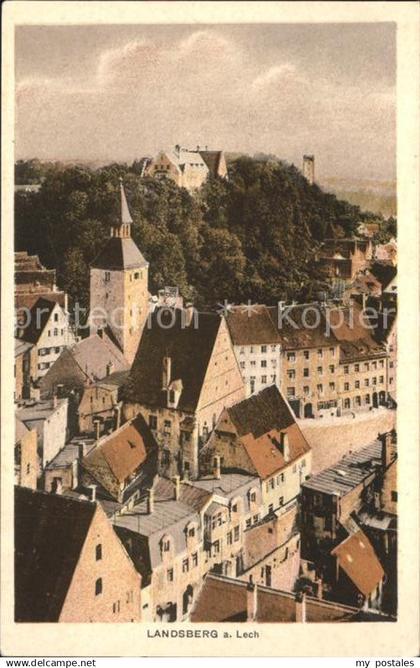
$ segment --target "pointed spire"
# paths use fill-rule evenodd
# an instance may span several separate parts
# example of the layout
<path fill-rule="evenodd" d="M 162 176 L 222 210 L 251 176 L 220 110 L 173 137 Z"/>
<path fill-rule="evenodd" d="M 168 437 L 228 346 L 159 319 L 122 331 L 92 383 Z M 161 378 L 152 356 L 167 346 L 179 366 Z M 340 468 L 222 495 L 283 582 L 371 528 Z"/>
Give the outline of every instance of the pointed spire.
<path fill-rule="evenodd" d="M 122 176 L 120 178 L 121 204 L 121 224 L 130 224 L 133 222 L 131 216 L 126 198 Z"/>

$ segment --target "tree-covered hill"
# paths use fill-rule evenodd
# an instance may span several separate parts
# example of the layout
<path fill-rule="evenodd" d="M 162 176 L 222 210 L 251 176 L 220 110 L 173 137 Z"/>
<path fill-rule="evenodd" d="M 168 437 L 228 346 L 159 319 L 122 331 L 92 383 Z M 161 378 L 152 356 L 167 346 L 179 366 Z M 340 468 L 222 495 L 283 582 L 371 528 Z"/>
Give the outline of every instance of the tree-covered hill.
<path fill-rule="evenodd" d="M 109 235 L 109 223 L 118 214 L 119 196 L 119 176 L 123 177 L 133 221 L 133 237 L 150 264 L 150 289 L 152 293 L 165 285 L 177 285 L 186 299 L 191 299 L 200 307 L 209 307 L 224 300 L 237 303 L 245 301 L 273 303 L 280 299 L 310 299 L 322 286 L 314 259 L 314 252 L 326 234 L 329 223 L 338 223 L 346 237 L 353 234 L 359 221 L 372 219 L 372 214 L 361 213 L 359 208 L 323 192 L 315 185 L 311 186 L 295 167 L 279 162 L 240 157 L 230 163 L 228 180 L 210 179 L 194 197 L 170 181 L 157 180 L 150 177 L 140 178 L 137 165 L 113 164 L 96 170 L 80 166 L 51 165 L 42 169 L 42 186 L 38 192 L 17 192 L 15 212 L 16 249 L 38 254 L 45 266 L 57 268 L 58 285 L 69 292 L 72 300 L 87 306 L 89 294 L 89 265 Z"/>

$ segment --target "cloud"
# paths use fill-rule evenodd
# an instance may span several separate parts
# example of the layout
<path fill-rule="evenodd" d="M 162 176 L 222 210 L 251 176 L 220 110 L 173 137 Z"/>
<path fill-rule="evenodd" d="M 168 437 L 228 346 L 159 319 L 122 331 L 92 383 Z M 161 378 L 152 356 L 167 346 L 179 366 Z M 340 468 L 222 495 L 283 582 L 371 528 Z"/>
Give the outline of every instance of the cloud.
<path fill-rule="evenodd" d="M 18 82 L 16 93 L 17 119 L 17 151 L 20 156 L 47 158 L 73 158 L 127 160 L 154 153 L 175 143 L 205 144 L 227 150 L 264 151 L 295 161 L 307 150 L 316 150 L 320 156 L 328 156 L 333 173 L 364 167 L 360 149 L 377 156 L 381 144 L 388 160 L 392 160 L 394 147 L 393 124 L 395 109 L 394 90 L 358 81 L 354 87 L 338 83 L 325 72 L 314 76 L 290 58 L 276 58 L 263 66 L 253 52 L 214 30 L 200 29 L 175 42 L 160 43 L 144 39 L 136 39 L 101 53 L 93 70 L 76 70 L 71 78 L 31 77 Z"/>

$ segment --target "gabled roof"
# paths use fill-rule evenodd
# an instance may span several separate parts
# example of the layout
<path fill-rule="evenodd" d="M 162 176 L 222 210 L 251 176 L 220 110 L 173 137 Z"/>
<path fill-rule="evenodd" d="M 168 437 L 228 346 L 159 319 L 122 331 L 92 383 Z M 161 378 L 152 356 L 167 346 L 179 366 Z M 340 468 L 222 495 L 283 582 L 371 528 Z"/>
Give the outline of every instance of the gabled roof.
<path fill-rule="evenodd" d="M 107 377 L 107 366 L 112 363 L 114 372 L 129 370 L 129 365 L 122 353 L 103 331 L 102 335 L 97 334 L 93 334 L 75 344 L 61 354 L 70 354 L 87 378 L 92 381 L 96 381 Z"/>
<path fill-rule="evenodd" d="M 134 269 L 140 269 L 149 266 L 132 238 L 110 237 L 105 246 L 91 263 L 91 268 L 96 268 L 113 271 L 117 270 Z"/>
<path fill-rule="evenodd" d="M 223 151 L 209 150 L 200 150 L 199 152 L 207 166 L 212 177 L 218 176 L 219 171 L 220 163 L 223 157 Z"/>
<path fill-rule="evenodd" d="M 251 310 L 244 306 L 233 307 L 227 314 L 226 319 L 232 340 L 234 345 L 273 344 L 282 342 L 279 333 L 273 321 L 268 308 L 263 305 L 253 305 Z"/>
<path fill-rule="evenodd" d="M 23 329 L 22 339 L 27 342 L 35 344 L 37 343 L 46 326 L 50 319 L 52 312 L 57 305 L 56 302 L 40 297 L 31 308 L 28 326 Z"/>
<path fill-rule="evenodd" d="M 340 567 L 346 574 L 361 593 L 365 596 L 369 596 L 375 589 L 382 580 L 384 576 L 384 571 L 376 554 L 370 542 L 362 530 L 359 530 L 334 548 L 331 552 L 338 560 Z"/>
<path fill-rule="evenodd" d="M 164 357 L 171 357 L 171 380 L 181 380 L 183 389 L 178 404 L 178 409 L 192 413 L 197 407 L 211 355 L 220 328 L 221 320 L 220 316 L 214 313 L 201 313 L 187 325 L 184 320 L 182 311 L 178 308 L 170 312 L 164 308 L 158 309 L 152 314 L 149 325 L 145 327 L 127 383 L 122 387 L 122 398 L 128 401 L 156 407 L 166 407 L 166 396 L 162 389 L 162 366 Z"/>
<path fill-rule="evenodd" d="M 15 341 L 15 357 L 17 357 L 25 353 L 31 349 L 33 348 L 33 344 L 22 340 L 18 338 L 15 338 L 14 343 Z"/>
<path fill-rule="evenodd" d="M 325 315 L 325 311 L 319 303 L 309 303 L 311 304 L 291 305 L 287 305 L 282 309 L 279 307 L 269 307 L 269 312 L 273 322 L 278 332 L 283 350 L 292 350 L 319 347 L 334 346 L 338 343 L 327 326 Z"/>
<path fill-rule="evenodd" d="M 83 458 L 82 465 L 113 497 L 117 499 L 121 484 L 127 481 L 130 476 L 138 472 L 139 467 L 146 462 L 149 453 L 158 447 L 149 428 L 141 415 L 126 423 L 117 430 L 99 441 L 96 447 L 91 450 L 88 455 Z"/>
<path fill-rule="evenodd" d="M 20 622 L 54 622 L 58 621 L 80 554 L 96 510 L 96 505 L 90 502 L 75 500 L 59 495 L 55 495 L 15 486 L 15 621 Z"/>
<path fill-rule="evenodd" d="M 260 478 L 264 479 L 280 470 L 301 456 L 310 451 L 310 447 L 296 421 L 288 403 L 276 386 L 273 385 L 256 394 L 226 410 L 237 431 L 240 441 Z M 282 434 L 287 434 L 289 453 L 289 458 L 286 460 L 280 446 Z M 219 429 L 220 421 L 215 429 Z"/>

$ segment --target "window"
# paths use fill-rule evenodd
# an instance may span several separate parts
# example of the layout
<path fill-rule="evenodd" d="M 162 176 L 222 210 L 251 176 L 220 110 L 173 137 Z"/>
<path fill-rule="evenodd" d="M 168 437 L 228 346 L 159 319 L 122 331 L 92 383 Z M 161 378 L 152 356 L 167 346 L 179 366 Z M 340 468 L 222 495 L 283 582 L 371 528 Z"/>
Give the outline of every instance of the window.
<path fill-rule="evenodd" d="M 232 512 L 235 513 L 238 511 L 238 507 L 237 503 L 233 505 L 232 506 Z"/>
<path fill-rule="evenodd" d="M 232 531 L 230 531 L 227 535 L 227 544 L 230 545 L 232 544 Z"/>
<path fill-rule="evenodd" d="M 220 541 L 218 540 L 214 542 L 213 549 L 213 553 L 216 554 L 220 553 Z"/>
<path fill-rule="evenodd" d="M 54 336 L 58 336 L 58 329 L 56 328 L 54 328 L 54 333 L 53 331 Z"/>
<path fill-rule="evenodd" d="M 294 369 L 287 371 L 287 375 L 289 379 L 295 379 L 296 375 L 296 373 Z"/>
<path fill-rule="evenodd" d="M 333 356 L 335 356 L 335 349 L 334 347 L 330 347 L 329 350 L 330 354 Z"/>
<path fill-rule="evenodd" d="M 288 352 L 287 355 L 287 360 L 288 362 L 292 362 L 294 363 L 296 361 L 296 357 L 295 352 Z"/>
<path fill-rule="evenodd" d="M 364 382 L 364 384 L 367 388 L 369 385 L 369 380 L 367 377 Z"/>
<path fill-rule="evenodd" d="M 303 351 L 304 359 L 308 360 L 309 358 L 309 354 L 310 354 L 308 350 L 304 350 L 306 351 Z"/>
<path fill-rule="evenodd" d="M 347 397 L 344 401 L 344 407 L 345 409 L 349 409 L 351 404 L 350 403 L 350 399 L 348 398 Z"/>
<path fill-rule="evenodd" d="M 272 383 L 276 383 L 276 374 L 272 374 L 271 377 L 271 381 Z"/>
<path fill-rule="evenodd" d="M 249 529 L 251 527 L 252 521 L 250 517 L 249 519 L 247 519 L 245 524 L 246 528 L 247 529 Z"/>
<path fill-rule="evenodd" d="M 274 509 L 274 508 L 273 504 L 269 504 L 268 509 L 269 513 L 272 513 Z"/>
<path fill-rule="evenodd" d="M 245 368 L 245 362 L 241 361 L 240 364 L 240 368 L 243 369 Z"/>
<path fill-rule="evenodd" d="M 377 362 L 375 361 L 373 362 L 372 363 L 372 369 L 375 370 L 377 369 Z"/>
<path fill-rule="evenodd" d="M 369 371 L 369 362 L 365 362 L 364 365 L 364 369 L 367 371 Z"/>
<path fill-rule="evenodd" d="M 56 353 L 60 353 L 60 348 L 59 346 L 54 348 L 55 352 Z"/>
<path fill-rule="evenodd" d="M 54 322 L 57 322 L 58 320 L 58 313 L 54 313 Z"/>
<path fill-rule="evenodd" d="M 279 499 L 279 506 L 283 506 L 284 502 L 284 498 L 282 495 Z"/>
<path fill-rule="evenodd" d="M 266 384 L 267 382 L 267 377 L 268 376 L 265 375 L 261 376 L 261 382 L 262 384 Z"/>
<path fill-rule="evenodd" d="M 258 522 L 259 520 L 259 515 L 257 514 L 253 516 L 253 520 L 254 524 Z"/>
<path fill-rule="evenodd" d="M 397 491 L 392 491 L 391 494 L 391 499 L 393 502 L 397 502 L 398 498 L 398 495 Z"/>
<path fill-rule="evenodd" d="M 102 594 L 103 588 L 102 578 L 98 578 L 95 583 L 95 596 Z"/>
<path fill-rule="evenodd" d="M 360 366 L 359 364 L 355 364 L 354 366 L 354 370 L 355 372 L 359 372 L 360 370 Z"/>
<path fill-rule="evenodd" d="M 262 345 L 261 348 L 261 353 L 266 353 L 267 351 L 267 347 L 266 345 Z"/>
<path fill-rule="evenodd" d="M 96 561 L 97 561 L 102 559 L 102 545 L 97 543 L 95 551 Z"/>
<path fill-rule="evenodd" d="M 355 405 L 357 406 L 361 406 L 361 398 L 360 396 L 356 396 L 355 399 Z"/>
<path fill-rule="evenodd" d="M 174 572 L 173 568 L 171 568 L 167 570 L 167 581 L 169 582 L 173 582 L 174 578 Z"/>
<path fill-rule="evenodd" d="M 346 365 L 344 367 L 344 373 L 347 374 L 349 373 L 349 367 L 350 366 Z"/>
<path fill-rule="evenodd" d="M 380 363 L 380 368 L 384 368 L 384 360 L 380 360 L 379 365 Z"/>
<path fill-rule="evenodd" d="M 157 428 L 157 416 L 153 415 L 149 415 L 149 426 L 151 430 L 156 430 Z"/>
<path fill-rule="evenodd" d="M 370 404 L 370 396 L 371 395 L 367 394 L 365 396 L 365 402 L 366 404 Z"/>
<path fill-rule="evenodd" d="M 355 382 L 355 389 L 359 389 L 360 387 L 360 381 L 358 380 L 356 381 Z"/>
<path fill-rule="evenodd" d="M 379 383 L 382 384 L 384 383 L 384 376 L 380 376 L 379 379 Z"/>
<path fill-rule="evenodd" d="M 394 367 L 394 362 L 392 361 L 389 362 L 389 367 L 392 368 Z"/>
<path fill-rule="evenodd" d="M 304 386 L 303 388 L 303 392 L 305 396 L 309 396 L 310 390 L 309 386 Z"/>
<path fill-rule="evenodd" d="M 255 367 L 256 366 L 256 362 L 255 360 L 251 360 L 250 365 L 251 367 Z"/>
<path fill-rule="evenodd" d="M 317 387 L 317 392 L 321 394 L 323 393 L 323 386 L 322 384 L 318 384 Z"/>
<path fill-rule="evenodd" d="M 322 358 L 323 356 L 323 351 L 322 349 L 318 349 L 317 354 L 318 354 L 318 358 Z"/>
<path fill-rule="evenodd" d="M 171 431 L 171 421 L 169 420 L 164 420 L 164 430 L 167 434 L 168 433 Z"/>
<path fill-rule="evenodd" d="M 271 362 L 271 364 L 272 368 L 276 368 L 277 366 L 277 361 L 276 359 L 272 359 Z"/>
<path fill-rule="evenodd" d="M 187 558 L 182 560 L 182 572 L 184 573 L 189 571 L 189 559 Z"/>
<path fill-rule="evenodd" d="M 271 478 L 269 482 L 269 487 L 272 489 L 274 489 L 275 485 L 275 482 L 274 478 Z"/>
<path fill-rule="evenodd" d="M 293 387 L 287 387 L 287 397 L 289 397 L 290 398 L 295 396 L 295 388 Z"/>
<path fill-rule="evenodd" d="M 244 347 L 241 347 L 239 353 L 240 354 L 242 355 L 245 354 L 245 350 Z"/>
<path fill-rule="evenodd" d="M 49 338 L 51 335 L 51 330 L 48 330 L 48 334 L 47 332 Z"/>
<path fill-rule="evenodd" d="M 335 369 L 335 366 L 333 365 L 329 365 L 329 369 L 330 373 L 334 373 Z"/>
<path fill-rule="evenodd" d="M 323 373 L 323 368 L 321 367 L 317 367 L 317 373 L 318 375 L 322 375 Z"/>
<path fill-rule="evenodd" d="M 104 278 L 105 282 L 109 282 L 111 277 L 111 276 L 110 272 L 106 271 L 104 275 Z"/>
<path fill-rule="evenodd" d="M 162 542 L 162 551 L 165 552 L 169 552 L 170 548 L 170 541 L 171 540 L 167 539 Z"/>
<path fill-rule="evenodd" d="M 261 366 L 262 368 L 266 368 L 267 366 L 267 361 L 265 360 L 261 360 Z"/>
<path fill-rule="evenodd" d="M 30 463 L 27 463 L 26 470 L 26 474 L 29 474 L 31 469 L 31 467 Z"/>
<path fill-rule="evenodd" d="M 378 378 L 374 377 L 372 379 L 372 384 L 375 385 L 377 384 L 377 379 Z"/>
<path fill-rule="evenodd" d="M 251 493 L 250 494 L 250 502 L 255 503 L 256 501 L 256 494 L 257 493 L 253 492 Z"/>
<path fill-rule="evenodd" d="M 347 381 L 345 384 L 344 382 L 344 391 L 349 391 L 350 387 L 350 385 Z"/>
<path fill-rule="evenodd" d="M 190 527 L 188 530 L 188 537 L 194 537 L 195 535 L 195 529 L 194 527 Z"/>
<path fill-rule="evenodd" d="M 198 564 L 198 553 L 196 552 L 192 554 L 192 566 L 193 568 L 197 566 Z"/>
<path fill-rule="evenodd" d="M 120 600 L 116 601 L 118 602 L 114 602 L 112 607 L 114 615 L 116 612 L 120 612 Z"/>
<path fill-rule="evenodd" d="M 234 541 L 237 542 L 239 540 L 240 536 L 240 529 L 239 525 L 238 525 L 234 527 Z"/>
<path fill-rule="evenodd" d="M 332 391 L 336 390 L 335 389 L 335 384 L 334 382 L 330 382 L 329 385 L 329 389 Z"/>
<path fill-rule="evenodd" d="M 135 272 L 134 275 L 134 279 L 137 280 L 138 280 L 140 275 L 139 276 L 139 272 Z"/>
<path fill-rule="evenodd" d="M 305 377 L 309 377 L 309 368 L 304 368 L 303 371 L 303 376 Z"/>

